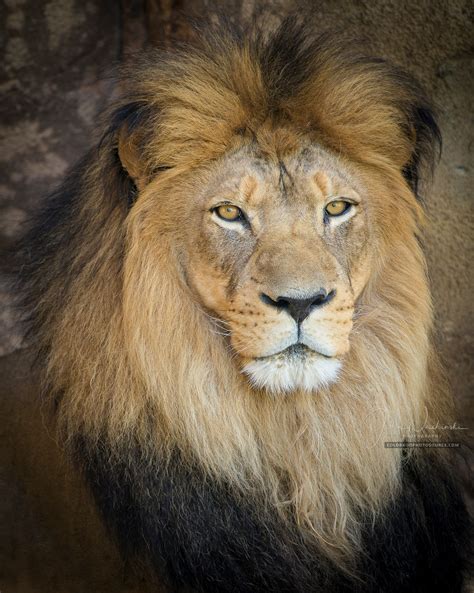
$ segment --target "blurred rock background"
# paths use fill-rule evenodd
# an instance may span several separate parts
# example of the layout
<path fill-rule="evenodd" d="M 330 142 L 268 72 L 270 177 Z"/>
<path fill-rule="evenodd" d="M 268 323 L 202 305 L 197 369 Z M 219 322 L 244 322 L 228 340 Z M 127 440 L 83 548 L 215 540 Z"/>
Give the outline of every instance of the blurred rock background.
<path fill-rule="evenodd" d="M 96 117 L 113 91 L 113 81 L 107 74 L 127 54 L 153 43 L 169 45 L 188 36 L 187 14 L 205 15 L 218 10 L 234 18 L 276 18 L 299 3 L 295 0 L 121 0 L 5 0 L 0 7 L 0 96 L 0 250 L 5 254 L 19 234 L 23 222 L 93 140 Z M 312 9 L 321 29 L 347 30 L 363 41 L 368 51 L 394 61 L 419 78 L 438 106 L 444 141 L 443 155 L 432 186 L 425 199 L 431 224 L 425 239 L 437 319 L 437 341 L 458 404 L 460 423 L 472 429 L 473 355 L 473 234 L 474 72 L 474 6 L 471 0 L 312 0 L 304 3 Z M 151 590 L 142 578 L 130 573 L 107 538 L 80 482 L 42 422 L 35 381 L 29 370 L 29 360 L 9 306 L 10 298 L 0 276 L 0 590 L 4 593 L 142 592 Z"/>

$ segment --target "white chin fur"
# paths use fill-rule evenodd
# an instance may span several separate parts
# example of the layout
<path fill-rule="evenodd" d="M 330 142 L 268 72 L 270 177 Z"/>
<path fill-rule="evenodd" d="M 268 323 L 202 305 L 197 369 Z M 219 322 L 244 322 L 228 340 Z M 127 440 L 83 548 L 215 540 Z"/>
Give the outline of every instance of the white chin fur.
<path fill-rule="evenodd" d="M 329 359 L 319 356 L 311 356 L 309 357 L 286 357 L 276 360 L 272 357 L 256 359 L 244 366 L 243 372 L 247 374 L 253 386 L 263 388 L 273 392 L 287 392 L 299 389 L 312 391 L 336 381 L 342 363 L 336 359 Z"/>

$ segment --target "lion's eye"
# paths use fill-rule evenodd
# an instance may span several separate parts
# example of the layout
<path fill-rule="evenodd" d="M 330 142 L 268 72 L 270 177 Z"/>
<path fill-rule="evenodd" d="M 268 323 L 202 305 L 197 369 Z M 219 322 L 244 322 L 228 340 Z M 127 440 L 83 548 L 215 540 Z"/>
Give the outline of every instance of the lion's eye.
<path fill-rule="evenodd" d="M 344 200 L 335 200 L 326 205 L 325 212 L 330 216 L 339 216 L 345 213 L 351 208 L 352 204 Z"/>
<path fill-rule="evenodd" d="M 218 216 L 224 220 L 232 222 L 242 220 L 243 214 L 239 207 L 229 204 L 224 204 L 214 209 Z"/>

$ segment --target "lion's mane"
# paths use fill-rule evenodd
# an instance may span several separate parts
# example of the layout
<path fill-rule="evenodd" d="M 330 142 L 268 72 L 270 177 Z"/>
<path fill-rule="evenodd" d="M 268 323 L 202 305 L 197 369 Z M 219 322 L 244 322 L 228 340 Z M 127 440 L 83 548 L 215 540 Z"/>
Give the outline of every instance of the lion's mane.
<path fill-rule="evenodd" d="M 404 491 L 405 481 L 417 484 L 426 455 L 405 449 L 384 447 L 384 442 L 400 440 L 406 432 L 445 415 L 444 391 L 431 345 L 432 310 L 420 237 L 424 214 L 417 198 L 420 167 L 431 162 L 439 132 L 422 92 L 410 78 L 380 60 L 367 59 L 288 20 L 274 34 L 241 36 L 231 31 L 209 34 L 198 46 L 168 54 L 154 49 L 122 70 L 120 97 L 106 116 L 102 140 L 69 175 L 61 188 L 50 198 L 25 242 L 21 273 L 30 327 L 43 372 L 45 392 L 53 399 L 59 432 L 81 461 L 103 511 L 133 552 L 146 548 L 156 563 L 164 561 L 174 579 L 212 590 L 266 591 L 306 591 L 331 582 L 324 558 L 343 566 L 357 559 L 371 525 L 385 525 L 395 533 L 416 517 L 417 497 Z M 173 227 L 171 206 L 159 237 L 148 231 L 149 212 L 140 199 L 149 179 L 160 176 L 161 200 L 172 202 L 176 184 L 192 193 L 194 172 L 244 143 L 252 133 L 269 152 L 286 147 L 287 134 L 273 131 L 287 126 L 355 162 L 371 176 L 385 223 L 371 278 L 358 303 L 349 352 L 339 381 L 315 394 L 301 392 L 277 398 L 251 388 L 235 367 L 226 344 L 183 281 L 174 250 L 174 234 L 187 232 Z M 124 166 L 123 153 L 138 155 L 139 183 L 133 165 Z M 380 548 L 389 540 L 381 527 L 370 536 Z M 424 508 L 424 517 L 438 513 L 437 509 Z M 316 579 L 313 558 L 318 558 Z"/>

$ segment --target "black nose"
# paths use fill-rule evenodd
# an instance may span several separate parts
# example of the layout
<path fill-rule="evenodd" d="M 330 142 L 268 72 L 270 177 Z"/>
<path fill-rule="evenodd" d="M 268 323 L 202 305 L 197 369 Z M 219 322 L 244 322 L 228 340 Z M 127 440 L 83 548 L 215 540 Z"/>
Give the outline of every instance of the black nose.
<path fill-rule="evenodd" d="M 299 324 L 309 315 L 312 309 L 319 307 L 329 302 L 335 295 L 336 291 L 334 289 L 328 293 L 325 289 L 320 289 L 318 292 L 307 298 L 301 299 L 293 298 L 285 296 L 280 296 L 275 300 L 271 298 L 267 295 L 262 293 L 260 296 L 262 301 L 267 304 L 276 308 L 287 310 L 289 314 L 293 317 L 295 321 Z"/>

